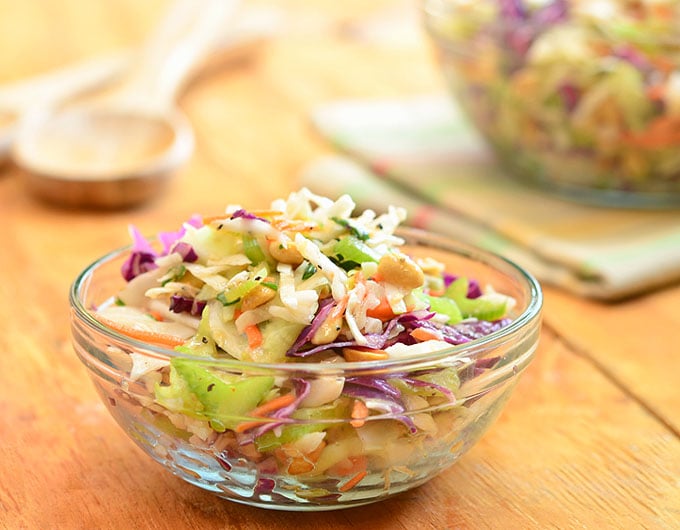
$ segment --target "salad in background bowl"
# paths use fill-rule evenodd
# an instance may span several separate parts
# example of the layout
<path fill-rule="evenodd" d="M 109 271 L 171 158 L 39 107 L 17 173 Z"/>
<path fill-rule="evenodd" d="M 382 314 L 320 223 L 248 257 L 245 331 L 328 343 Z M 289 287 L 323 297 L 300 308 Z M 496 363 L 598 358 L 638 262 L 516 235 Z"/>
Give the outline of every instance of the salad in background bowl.
<path fill-rule="evenodd" d="M 439 57 L 445 77 L 456 99 L 493 149 L 502 165 L 516 177 L 571 198 L 600 205 L 628 207 L 680 207 L 680 4 L 672 0 L 647 0 L 631 2 L 612 0 L 424 0 L 424 21 Z"/>
<path fill-rule="evenodd" d="M 116 250 L 85 268 L 71 289 L 73 344 L 110 413 L 144 451 L 179 477 L 227 499 L 261 507 L 290 510 L 329 510 L 373 502 L 423 484 L 454 462 L 474 444 L 501 411 L 518 378 L 535 353 L 540 329 L 541 293 L 537 282 L 522 269 L 502 258 L 422 231 L 399 228 L 405 211 L 392 207 L 380 216 L 369 210 L 356 215 L 349 195 L 332 200 L 302 189 L 258 212 L 231 206 L 219 215 L 192 218 L 174 232 L 163 232 L 150 242 L 132 227 L 133 247 Z"/>

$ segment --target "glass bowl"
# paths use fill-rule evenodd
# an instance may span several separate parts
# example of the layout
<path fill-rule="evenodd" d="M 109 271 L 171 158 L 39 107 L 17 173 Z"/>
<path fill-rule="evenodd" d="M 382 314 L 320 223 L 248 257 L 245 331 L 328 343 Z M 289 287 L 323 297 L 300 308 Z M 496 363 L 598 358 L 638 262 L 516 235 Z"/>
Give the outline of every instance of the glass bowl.
<path fill-rule="evenodd" d="M 645 2 L 541 0 L 425 0 L 423 4 L 424 23 L 438 57 L 446 81 L 457 101 L 511 176 L 566 197 L 587 203 L 616 207 L 665 208 L 680 207 L 680 5 L 676 1 Z"/>
<path fill-rule="evenodd" d="M 129 248 L 116 250 L 92 263 L 76 278 L 70 293 L 73 345 L 109 412 L 135 443 L 164 467 L 186 481 L 232 501 L 273 509 L 307 511 L 339 509 L 378 501 L 425 483 L 453 463 L 475 444 L 502 410 L 518 379 L 534 355 L 539 337 L 542 293 L 535 279 L 515 264 L 493 254 L 417 230 L 403 229 L 397 233 L 408 242 L 403 250 L 413 256 L 432 257 L 443 262 L 448 270 L 474 279 L 516 299 L 511 324 L 487 336 L 433 353 L 387 361 L 366 361 L 329 364 L 302 362 L 260 364 L 185 355 L 135 340 L 110 329 L 94 318 L 92 310 L 110 301 L 124 284 L 119 269 L 129 254 Z M 288 384 L 294 389 L 304 383 L 343 394 L 363 385 L 365 400 L 389 387 L 401 406 L 360 419 L 352 414 L 351 402 L 315 417 L 300 416 L 273 427 L 255 441 L 232 426 L 245 420 L 264 427 L 269 418 L 232 416 L 225 419 L 221 428 L 187 414 L 169 411 L 170 395 L 159 401 L 153 390 L 168 379 L 168 360 L 175 358 L 186 365 L 203 367 L 226 378 L 246 376 L 255 382 L 274 377 L 279 386 Z M 419 397 L 399 396 L 399 385 L 404 381 L 441 381 L 456 382 L 457 392 L 447 397 L 425 384 Z M 309 444 L 318 436 L 324 440 L 308 453 L 294 443 L 304 433 Z M 146 367 L 146 374 L 133 373 L 133 365 Z"/>

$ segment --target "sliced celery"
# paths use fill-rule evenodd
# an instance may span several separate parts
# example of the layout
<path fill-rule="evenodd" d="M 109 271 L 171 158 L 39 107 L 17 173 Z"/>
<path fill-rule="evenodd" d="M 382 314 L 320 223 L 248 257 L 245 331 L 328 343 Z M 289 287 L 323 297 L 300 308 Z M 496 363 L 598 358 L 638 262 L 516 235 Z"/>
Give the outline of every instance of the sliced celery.
<path fill-rule="evenodd" d="M 374 250 L 359 239 L 353 236 L 347 236 L 340 239 L 334 246 L 333 251 L 340 262 L 352 262 L 358 264 L 366 262 L 379 262 L 380 256 Z"/>
<path fill-rule="evenodd" d="M 462 312 L 458 306 L 457 302 L 450 298 L 444 297 L 435 297 L 427 295 L 423 295 L 426 296 L 430 306 L 431 311 L 446 315 L 448 318 L 447 324 L 455 324 L 460 322 L 463 318 Z"/>
<path fill-rule="evenodd" d="M 209 318 L 209 307 L 205 306 L 196 334 L 188 341 L 184 344 L 175 348 L 179 352 L 191 355 L 212 357 L 216 356 L 216 345 L 210 331 Z"/>
<path fill-rule="evenodd" d="M 219 432 L 234 428 L 240 423 L 247 420 L 247 414 L 258 405 L 261 400 L 272 388 L 274 384 L 274 378 L 270 376 L 257 376 L 249 377 L 232 382 L 228 382 L 205 366 L 188 359 L 175 358 L 171 361 L 171 365 L 186 383 L 187 388 L 195 395 L 202 405 L 197 414 L 209 420 L 212 428 Z"/>
<path fill-rule="evenodd" d="M 253 236 L 248 234 L 243 234 L 243 249 L 244 253 L 248 258 L 253 265 L 263 262 L 266 258 L 264 253 L 257 239 Z"/>
<path fill-rule="evenodd" d="M 474 299 L 467 298 L 467 294 L 469 285 L 467 278 L 460 277 L 451 284 L 445 292 L 445 296 L 455 301 L 462 313 L 463 318 L 468 318 L 472 317 L 481 320 L 493 321 L 503 317 L 507 313 L 509 298 L 502 295 L 486 294 Z"/>

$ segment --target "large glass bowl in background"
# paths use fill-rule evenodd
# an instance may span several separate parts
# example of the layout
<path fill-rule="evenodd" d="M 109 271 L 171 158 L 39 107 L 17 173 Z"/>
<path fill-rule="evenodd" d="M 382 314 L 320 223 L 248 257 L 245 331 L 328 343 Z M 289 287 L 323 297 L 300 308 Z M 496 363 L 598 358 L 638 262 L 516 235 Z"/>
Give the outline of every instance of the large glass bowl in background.
<path fill-rule="evenodd" d="M 518 266 L 498 256 L 416 230 L 404 230 L 399 233 L 407 241 L 404 251 L 417 256 L 430 256 L 443 262 L 450 271 L 473 278 L 517 299 L 510 325 L 485 337 L 432 354 L 398 360 L 330 364 L 310 363 L 287 363 L 267 365 L 201 357 L 189 357 L 124 336 L 95 320 L 92 310 L 110 301 L 124 284 L 119 271 L 130 249 L 115 250 L 87 267 L 74 282 L 71 293 L 73 345 L 107 408 L 126 433 L 151 457 L 182 479 L 232 501 L 268 508 L 306 511 L 338 509 L 376 501 L 418 486 L 444 470 L 472 447 L 500 413 L 519 377 L 533 357 L 539 337 L 542 296 L 538 283 Z M 326 432 L 324 447 L 313 463 L 299 458 L 290 448 L 258 448 L 230 430 L 218 435 L 204 421 L 170 412 L 154 398 L 154 386 L 167 380 L 167 360 L 177 356 L 213 369 L 215 373 L 251 377 L 277 377 L 277 386 L 288 379 L 293 387 L 302 380 L 312 384 L 341 385 L 347 391 L 349 381 L 372 380 L 392 381 L 398 389 L 398 379 L 432 377 L 458 378 L 461 383 L 453 401 L 425 390 L 423 398 L 402 402 L 406 410 L 370 416 L 361 424 L 352 419 L 349 409 L 339 417 L 337 410 L 325 418 L 298 418 L 282 427 L 281 436 L 296 432 Z M 131 375 L 133 355 L 137 365 L 159 366 L 139 379 Z M 366 475 L 351 470 L 359 460 Z"/>
<path fill-rule="evenodd" d="M 599 205 L 629 207 L 680 207 L 680 3 L 674 0 L 627 2 L 615 0 L 424 0 L 424 22 L 438 55 L 446 80 L 457 101 L 491 146 L 502 166 L 515 177 L 573 199 Z"/>

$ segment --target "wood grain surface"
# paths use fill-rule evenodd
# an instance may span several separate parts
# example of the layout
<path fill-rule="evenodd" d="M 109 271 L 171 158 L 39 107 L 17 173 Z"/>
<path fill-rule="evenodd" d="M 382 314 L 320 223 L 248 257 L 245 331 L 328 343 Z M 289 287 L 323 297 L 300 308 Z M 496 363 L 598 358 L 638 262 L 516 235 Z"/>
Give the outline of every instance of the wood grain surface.
<path fill-rule="evenodd" d="M 400 96 L 443 89 L 427 45 L 418 31 L 416 3 L 397 1 L 290 0 L 247 3 L 284 9 L 283 30 L 256 54 L 195 80 L 179 102 L 195 126 L 198 138 L 195 155 L 155 201 L 133 210 L 110 212 L 59 209 L 41 203 L 28 193 L 20 171 L 10 164 L 0 170 L 0 217 L 3 234 L 0 267 L 0 529 L 117 529 L 140 528 L 327 529 L 626 528 L 680 528 L 680 287 L 674 286 L 614 305 L 595 303 L 547 288 L 542 339 L 536 360 L 531 364 L 498 422 L 462 460 L 426 485 L 385 502 L 344 511 L 308 514 L 268 511 L 223 501 L 171 475 L 143 454 L 109 416 L 70 346 L 68 287 L 79 271 L 97 256 L 126 243 L 128 222 L 150 233 L 172 226 L 192 213 L 221 211 L 227 202 L 260 208 L 297 187 L 296 175 L 304 164 L 332 149 L 314 133 L 307 118 L 313 105 L 338 98 Z M 0 82 L 9 82 L 74 61 L 139 43 L 168 2 L 121 0 L 0 0 Z"/>

